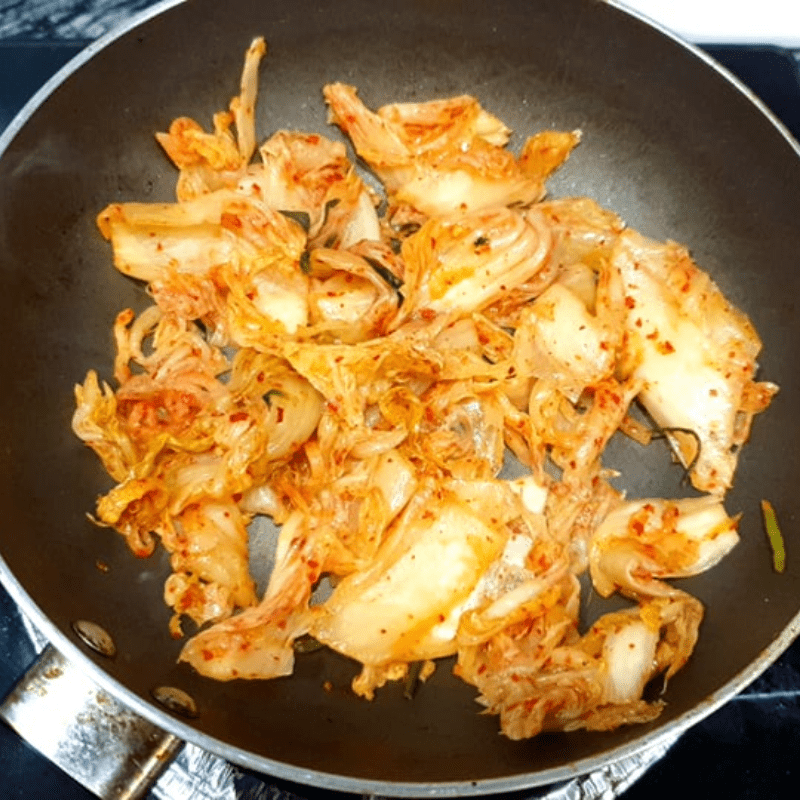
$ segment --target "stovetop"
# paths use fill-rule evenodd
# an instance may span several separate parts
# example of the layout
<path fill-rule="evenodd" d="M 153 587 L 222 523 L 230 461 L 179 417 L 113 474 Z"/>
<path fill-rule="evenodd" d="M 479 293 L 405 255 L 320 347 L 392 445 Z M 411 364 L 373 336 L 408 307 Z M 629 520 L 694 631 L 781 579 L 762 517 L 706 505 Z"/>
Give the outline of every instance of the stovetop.
<path fill-rule="evenodd" d="M 634 785 L 616 796 L 624 800 L 635 800 L 681 793 L 702 797 L 718 793 L 734 798 L 779 798 L 795 794 L 788 789 L 800 779 L 797 754 L 800 743 L 800 640 L 743 693 L 685 733 Z M 95 0 L 91 2 L 50 2 L 43 4 L 0 1 L 0 132 L 27 100 L 54 72 L 88 43 L 124 15 L 152 4 L 152 0 Z M 794 135 L 800 139 L 800 52 L 760 44 L 754 45 L 705 46 L 709 52 L 743 80 L 775 112 Z M 0 796 L 4 798 L 87 800 L 91 795 L 0 723 Z M 0 585 L 0 698 L 4 697 L 36 657 L 36 645 L 14 602 Z M 219 788 L 218 799 L 320 798 L 321 792 L 278 782 L 231 766 Z M 27 15 L 25 9 L 35 7 L 42 13 Z M 535 789 L 525 795 L 531 798 L 541 796 Z M 164 797 L 152 792 L 148 798 Z"/>

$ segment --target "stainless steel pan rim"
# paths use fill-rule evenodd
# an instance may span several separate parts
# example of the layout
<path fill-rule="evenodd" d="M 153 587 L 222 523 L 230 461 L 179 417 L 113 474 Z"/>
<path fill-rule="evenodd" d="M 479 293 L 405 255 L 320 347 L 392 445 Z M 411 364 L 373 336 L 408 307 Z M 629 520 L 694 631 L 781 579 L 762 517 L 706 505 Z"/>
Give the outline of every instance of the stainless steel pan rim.
<path fill-rule="evenodd" d="M 425 796 L 438 797 L 489 794 L 558 783 L 590 771 L 602 763 L 623 759 L 668 737 L 677 735 L 709 715 L 756 678 L 773 663 L 800 633 L 800 611 L 796 614 L 773 641 L 755 660 L 696 707 L 674 719 L 665 726 L 630 742 L 590 758 L 579 759 L 562 767 L 523 775 L 473 781 L 433 783 L 379 781 L 304 769 L 243 750 L 202 732 L 151 704 L 119 682 L 48 618 L 13 574 L 5 560 L 0 557 L 0 578 L 12 596 L 40 630 L 68 659 L 80 665 L 99 685 L 143 717 L 185 740 L 216 754 L 235 764 L 287 780 L 342 791 L 405 797 Z M 165 0 L 134 17 L 121 27 L 110 32 L 89 46 L 57 73 L 26 105 L 0 137 L 0 158 L 34 113 L 63 82 L 89 62 L 95 55 L 138 26 L 180 4 L 184 0 Z M 636 17 L 689 50 L 737 87 L 773 125 L 800 156 L 800 147 L 780 122 L 744 85 L 699 49 L 680 40 L 668 31 L 615 0 L 602 0 L 607 4 Z"/>

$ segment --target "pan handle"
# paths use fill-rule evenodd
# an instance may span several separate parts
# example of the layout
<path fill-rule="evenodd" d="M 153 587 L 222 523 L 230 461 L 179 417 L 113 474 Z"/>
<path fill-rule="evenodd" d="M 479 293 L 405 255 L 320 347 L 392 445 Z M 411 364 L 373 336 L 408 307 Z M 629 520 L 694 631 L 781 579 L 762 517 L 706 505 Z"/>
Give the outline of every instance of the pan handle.
<path fill-rule="evenodd" d="M 30 744 L 88 790 L 104 800 L 135 800 L 143 798 L 181 750 L 184 743 L 121 705 L 51 646 L 47 646 L 0 706 L 0 716 Z"/>

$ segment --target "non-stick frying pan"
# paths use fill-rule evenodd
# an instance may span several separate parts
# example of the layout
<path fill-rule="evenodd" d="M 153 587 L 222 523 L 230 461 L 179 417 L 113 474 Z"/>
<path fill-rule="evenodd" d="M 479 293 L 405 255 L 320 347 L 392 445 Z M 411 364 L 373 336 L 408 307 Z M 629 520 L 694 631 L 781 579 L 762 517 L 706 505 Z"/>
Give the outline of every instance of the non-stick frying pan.
<path fill-rule="evenodd" d="M 3 582 L 53 642 L 124 703 L 164 728 L 238 763 L 289 779 L 342 790 L 396 794 L 476 794 L 546 784 L 595 768 L 698 721 L 765 669 L 793 639 L 800 623 L 800 559 L 795 556 L 800 496 L 800 387 L 798 379 L 800 248 L 798 147 L 749 95 L 699 53 L 607 1 L 589 0 L 346 2 L 327 4 L 279 0 L 197 0 L 160 6 L 147 19 L 93 46 L 27 107 L 3 138 L 0 165 L 0 316 L 4 342 L 0 352 L 0 551 Z M 110 201 L 172 199 L 175 175 L 152 137 L 176 116 L 187 115 L 206 123 L 236 92 L 244 49 L 258 33 L 268 40 L 256 121 L 262 138 L 281 126 L 338 134 L 328 126 L 320 87 L 336 79 L 357 85 L 369 106 L 470 92 L 523 137 L 541 128 L 582 129 L 584 142 L 550 183 L 551 195 L 590 195 L 646 235 L 685 242 L 727 295 L 750 315 L 765 342 L 760 376 L 782 386 L 770 410 L 757 419 L 726 506 L 743 514 L 741 543 L 718 568 L 681 584 L 705 603 L 707 614 L 690 664 L 668 684 L 666 710 L 657 722 L 607 733 L 550 734 L 515 744 L 498 735 L 496 719 L 480 714 L 473 689 L 452 677 L 445 663 L 409 702 L 399 686 L 387 686 L 371 704 L 354 697 L 348 687 L 357 665 L 326 651 L 302 655 L 293 677 L 269 682 L 210 683 L 175 661 L 182 643 L 171 640 L 161 593 L 169 565 L 163 553 L 144 561 L 132 558 L 121 537 L 86 520 L 96 497 L 111 486 L 96 459 L 70 432 L 73 385 L 93 366 L 110 375 L 112 319 L 121 307 L 142 308 L 148 301 L 141 286 L 113 272 L 109 249 L 95 229 L 95 213 Z M 624 473 L 630 496 L 663 495 L 684 491 L 665 448 L 618 442 L 607 460 Z M 783 524 L 788 555 L 786 572 L 775 573 L 757 504 L 770 498 Z M 112 634 L 118 653 L 110 660 L 84 647 L 72 625 L 89 618 Z M 154 703 L 152 688 L 176 686 L 193 696 L 199 713 L 190 721 Z M 603 610 L 595 597 L 587 613 Z"/>

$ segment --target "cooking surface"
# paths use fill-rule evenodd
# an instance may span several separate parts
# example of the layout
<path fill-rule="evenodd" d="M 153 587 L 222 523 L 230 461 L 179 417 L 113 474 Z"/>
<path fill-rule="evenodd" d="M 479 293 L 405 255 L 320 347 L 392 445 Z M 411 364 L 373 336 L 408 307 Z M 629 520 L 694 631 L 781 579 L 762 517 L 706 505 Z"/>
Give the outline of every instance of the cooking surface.
<path fill-rule="evenodd" d="M 712 788 L 735 797 L 785 796 L 787 783 L 798 779 L 796 744 L 800 736 L 800 644 L 796 644 L 746 692 L 687 733 L 673 746 L 672 750 L 622 797 L 626 800 L 648 797 L 657 787 L 660 792 L 689 788 L 697 796 L 709 795 Z M 37 5 L 48 10 L 49 15 L 17 15 L 16 28 L 9 10 L 0 9 L 0 75 L 0 129 L 4 128 L 24 101 L 80 48 L 79 36 L 94 37 L 130 9 L 150 5 L 146 2 L 72 3 L 72 15 L 57 2 Z M 789 52 L 767 47 L 743 48 L 738 47 L 713 50 L 779 113 L 796 136 L 800 136 L 800 93 L 795 62 Z M 86 798 L 91 796 L 46 762 L 7 728 L 0 725 L 0 796 L 12 798 Z M 35 656 L 35 649 L 12 601 L 0 586 L 0 652 L 5 654 L 0 664 L 0 695 L 6 694 Z M 273 781 L 232 768 L 223 797 L 238 798 L 275 796 Z M 321 796 L 312 789 L 281 784 L 282 791 L 304 797 Z M 538 797 L 542 793 L 532 790 L 516 797 Z"/>

